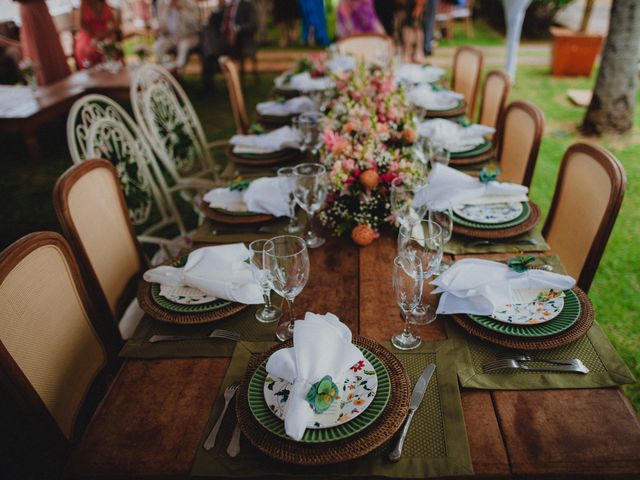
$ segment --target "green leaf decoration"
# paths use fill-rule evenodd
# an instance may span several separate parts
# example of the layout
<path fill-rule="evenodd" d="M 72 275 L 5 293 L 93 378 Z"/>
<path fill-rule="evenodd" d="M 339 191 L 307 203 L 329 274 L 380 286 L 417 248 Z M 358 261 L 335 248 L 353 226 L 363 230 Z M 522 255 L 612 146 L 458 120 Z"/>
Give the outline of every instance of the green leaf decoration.
<path fill-rule="evenodd" d="M 334 400 L 338 398 L 338 388 L 333 381 L 331 376 L 327 375 L 320 380 L 320 381 L 313 384 L 307 393 L 305 399 L 310 405 L 316 413 L 322 413 L 330 407 Z"/>
<path fill-rule="evenodd" d="M 529 269 L 529 264 L 536 259 L 532 256 L 522 256 L 520 257 L 516 257 L 511 259 L 506 263 L 509 267 L 519 273 L 523 273 Z"/>

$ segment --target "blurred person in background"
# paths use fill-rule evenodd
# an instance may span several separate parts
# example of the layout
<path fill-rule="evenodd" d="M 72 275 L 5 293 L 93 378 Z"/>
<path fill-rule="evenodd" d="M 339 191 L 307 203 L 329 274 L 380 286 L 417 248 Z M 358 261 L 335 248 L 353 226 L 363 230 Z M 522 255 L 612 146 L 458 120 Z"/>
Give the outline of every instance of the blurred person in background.
<path fill-rule="evenodd" d="M 21 21 L 20 42 L 23 56 L 32 60 L 36 66 L 36 74 L 39 85 L 46 85 L 62 79 L 71 73 L 61 45 L 59 35 L 51 17 L 47 6 L 44 0 L 19 0 Z"/>
<path fill-rule="evenodd" d="M 373 0 L 340 0 L 337 11 L 337 36 L 342 37 L 354 34 L 363 33 L 377 33 L 384 34 L 385 31 L 377 15 L 374 7 Z"/>
<path fill-rule="evenodd" d="M 19 65 L 22 58 L 21 48 L 19 42 L 10 38 L 0 35 L 0 84 L 7 85 L 13 85 L 22 81 L 23 80 Z"/>
<path fill-rule="evenodd" d="M 75 11 L 76 19 L 77 33 L 75 37 L 74 50 L 74 54 L 78 68 L 83 69 L 89 68 L 98 64 L 105 60 L 105 55 L 102 47 L 102 43 L 115 43 L 117 39 L 118 31 L 117 21 L 113 11 L 105 0 L 81 0 L 79 9 Z"/>
<path fill-rule="evenodd" d="M 267 37 L 268 32 L 267 31 L 269 17 L 271 16 L 273 4 L 273 0 L 254 0 L 254 4 L 257 12 L 257 28 L 256 39 L 258 44 L 262 44 L 267 42 L 268 38 Z"/>
<path fill-rule="evenodd" d="M 164 58 L 172 49 L 176 50 L 175 66 L 177 75 L 182 77 L 190 50 L 198 46 L 200 42 L 200 17 L 197 4 L 191 0 L 158 0 L 157 5 L 158 12 L 157 19 L 157 37 L 153 47 L 154 53 L 158 62 L 164 64 Z"/>
<path fill-rule="evenodd" d="M 302 16 L 302 42 L 305 44 L 312 44 L 314 40 L 318 44 L 322 46 L 326 46 L 330 43 L 327 31 L 327 24 L 325 7 L 323 0 L 299 0 L 299 3 Z"/>
<path fill-rule="evenodd" d="M 397 6 L 395 0 L 375 0 L 375 10 L 377 15 L 383 26 L 386 33 L 390 36 L 394 37 L 394 18 L 396 11 Z"/>
<path fill-rule="evenodd" d="M 405 62 L 424 63 L 424 49 L 425 41 L 424 22 L 425 0 L 408 0 L 405 7 L 406 12 L 402 32 L 404 52 L 403 55 Z"/>
<path fill-rule="evenodd" d="M 233 0 L 226 6 L 223 18 L 222 29 L 223 44 L 225 45 L 225 52 L 231 56 L 241 61 L 241 70 L 244 70 L 244 58 L 250 58 L 255 59 L 257 49 L 256 40 L 256 34 L 258 26 L 258 13 L 255 5 L 252 0 Z"/>
<path fill-rule="evenodd" d="M 434 42 L 435 19 L 438 8 L 439 0 L 427 0 L 424 9 L 424 19 L 423 23 L 424 41 L 423 51 L 426 56 L 431 56 Z"/>
<path fill-rule="evenodd" d="M 273 13 L 274 21 L 280 30 L 279 47 L 285 47 L 290 43 L 296 43 L 298 36 L 297 30 L 300 17 L 300 9 L 296 0 L 274 0 L 273 9 Z"/>

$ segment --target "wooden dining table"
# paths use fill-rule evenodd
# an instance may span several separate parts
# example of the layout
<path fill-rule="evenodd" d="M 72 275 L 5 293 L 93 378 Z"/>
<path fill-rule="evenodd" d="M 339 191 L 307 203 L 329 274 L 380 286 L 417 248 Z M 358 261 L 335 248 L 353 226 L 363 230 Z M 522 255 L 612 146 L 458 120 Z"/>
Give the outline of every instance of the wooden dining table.
<path fill-rule="evenodd" d="M 640 477 L 640 422 L 633 407 L 620 388 L 576 389 L 501 391 L 461 389 L 461 399 L 475 478 L 567 478 Z M 213 405 L 231 358 L 169 358 L 149 360 L 126 360 L 84 433 L 73 449 L 66 467 L 66 475 L 71 478 L 188 478 Z M 308 283 L 296 301 L 298 312 L 334 313 L 356 333 L 377 341 L 387 341 L 401 329 L 400 312 L 391 290 L 391 268 L 397 245 L 392 235 L 384 235 L 369 246 L 361 249 L 346 239 L 328 239 L 324 246 L 310 251 L 311 272 Z M 446 339 L 445 322 L 452 321 L 441 315 L 434 323 L 416 328 L 424 340 Z M 482 254 L 473 256 L 499 260 L 509 258 L 511 254 Z M 429 294 L 429 302 L 435 305 L 438 298 Z M 606 317 L 606 309 L 599 316 Z"/>

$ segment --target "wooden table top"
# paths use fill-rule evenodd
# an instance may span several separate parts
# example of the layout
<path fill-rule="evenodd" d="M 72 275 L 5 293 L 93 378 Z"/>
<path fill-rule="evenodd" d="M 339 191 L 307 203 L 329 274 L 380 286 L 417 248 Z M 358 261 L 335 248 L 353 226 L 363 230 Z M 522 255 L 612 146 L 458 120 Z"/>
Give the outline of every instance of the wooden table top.
<path fill-rule="evenodd" d="M 556 478 L 575 478 L 613 476 L 640 476 L 640 423 L 632 406 L 619 388 L 520 391 L 463 390 L 461 396 L 474 471 L 477 477 L 498 478 L 549 476 Z M 187 478 L 230 358 L 199 358 L 193 359 L 127 360 L 92 421 L 71 454 L 66 471 L 69 477 Z M 391 292 L 391 262 L 397 246 L 392 238 L 382 237 L 369 247 L 361 249 L 346 241 L 330 239 L 323 247 L 310 251 L 311 271 L 309 282 L 296 301 L 297 312 L 334 313 L 355 332 L 374 340 L 385 341 L 401 329 L 400 311 Z M 430 325 L 417 327 L 424 340 L 446 339 L 443 322 L 440 318 Z M 492 254 L 486 258 L 504 259 L 510 255 Z"/>

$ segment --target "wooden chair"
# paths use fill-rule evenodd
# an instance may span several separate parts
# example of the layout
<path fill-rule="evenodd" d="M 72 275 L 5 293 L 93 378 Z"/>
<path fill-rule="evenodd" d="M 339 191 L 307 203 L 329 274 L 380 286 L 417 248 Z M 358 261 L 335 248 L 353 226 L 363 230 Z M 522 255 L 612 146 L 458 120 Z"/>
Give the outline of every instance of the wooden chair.
<path fill-rule="evenodd" d="M 528 187 L 531 183 L 537 159 L 544 128 L 544 116 L 541 110 L 531 103 L 523 101 L 514 101 L 506 108 L 501 119 L 501 123 L 497 130 L 497 158 L 501 171 L 501 180 L 522 184 Z"/>
<path fill-rule="evenodd" d="M 487 75 L 485 79 L 478 118 L 478 123 L 484 125 L 498 129 L 500 122 L 511 86 L 510 78 L 503 70 L 492 70 Z"/>
<path fill-rule="evenodd" d="M 463 94 L 467 104 L 466 116 L 470 119 L 474 118 L 476 99 L 478 90 L 484 61 L 482 52 L 477 48 L 469 46 L 457 47 L 454 57 L 451 87 L 454 91 Z"/>
<path fill-rule="evenodd" d="M 136 299 L 136 292 L 138 277 L 147 264 L 129 217 L 128 210 L 115 167 L 108 160 L 88 160 L 67 170 L 58 180 L 54 188 L 53 197 L 55 211 L 62 229 L 78 259 L 95 304 L 109 313 L 124 339 L 130 338 L 143 315 Z"/>
<path fill-rule="evenodd" d="M 239 134 L 249 134 L 251 127 L 247 111 L 238 70 L 234 62 L 228 56 L 221 56 L 218 61 L 226 81 L 234 119 L 236 126 L 236 132 Z"/>
<path fill-rule="evenodd" d="M 393 38 L 385 34 L 371 33 L 360 33 L 346 36 L 337 40 L 336 44 L 338 53 L 346 55 L 351 55 L 363 59 L 368 63 L 378 62 L 383 58 L 391 59 L 394 53 L 394 43 Z"/>
<path fill-rule="evenodd" d="M 92 303 L 69 245 L 63 237 L 53 232 L 36 232 L 28 235 L 17 241 L 0 253 L 0 389 L 11 397 L 24 413 L 42 442 L 60 457 L 64 457 L 73 441 L 78 438 L 106 390 L 109 381 L 119 366 L 117 353 L 122 344 L 115 328 Z"/>
<path fill-rule="evenodd" d="M 568 148 L 563 157 L 551 206 L 542 233 L 554 252 L 559 254 L 568 273 L 575 278 L 580 288 L 587 292 L 590 287 L 612 230 L 623 200 L 626 184 L 626 177 L 623 166 L 611 153 L 599 146 L 587 143 L 576 143 Z"/>

